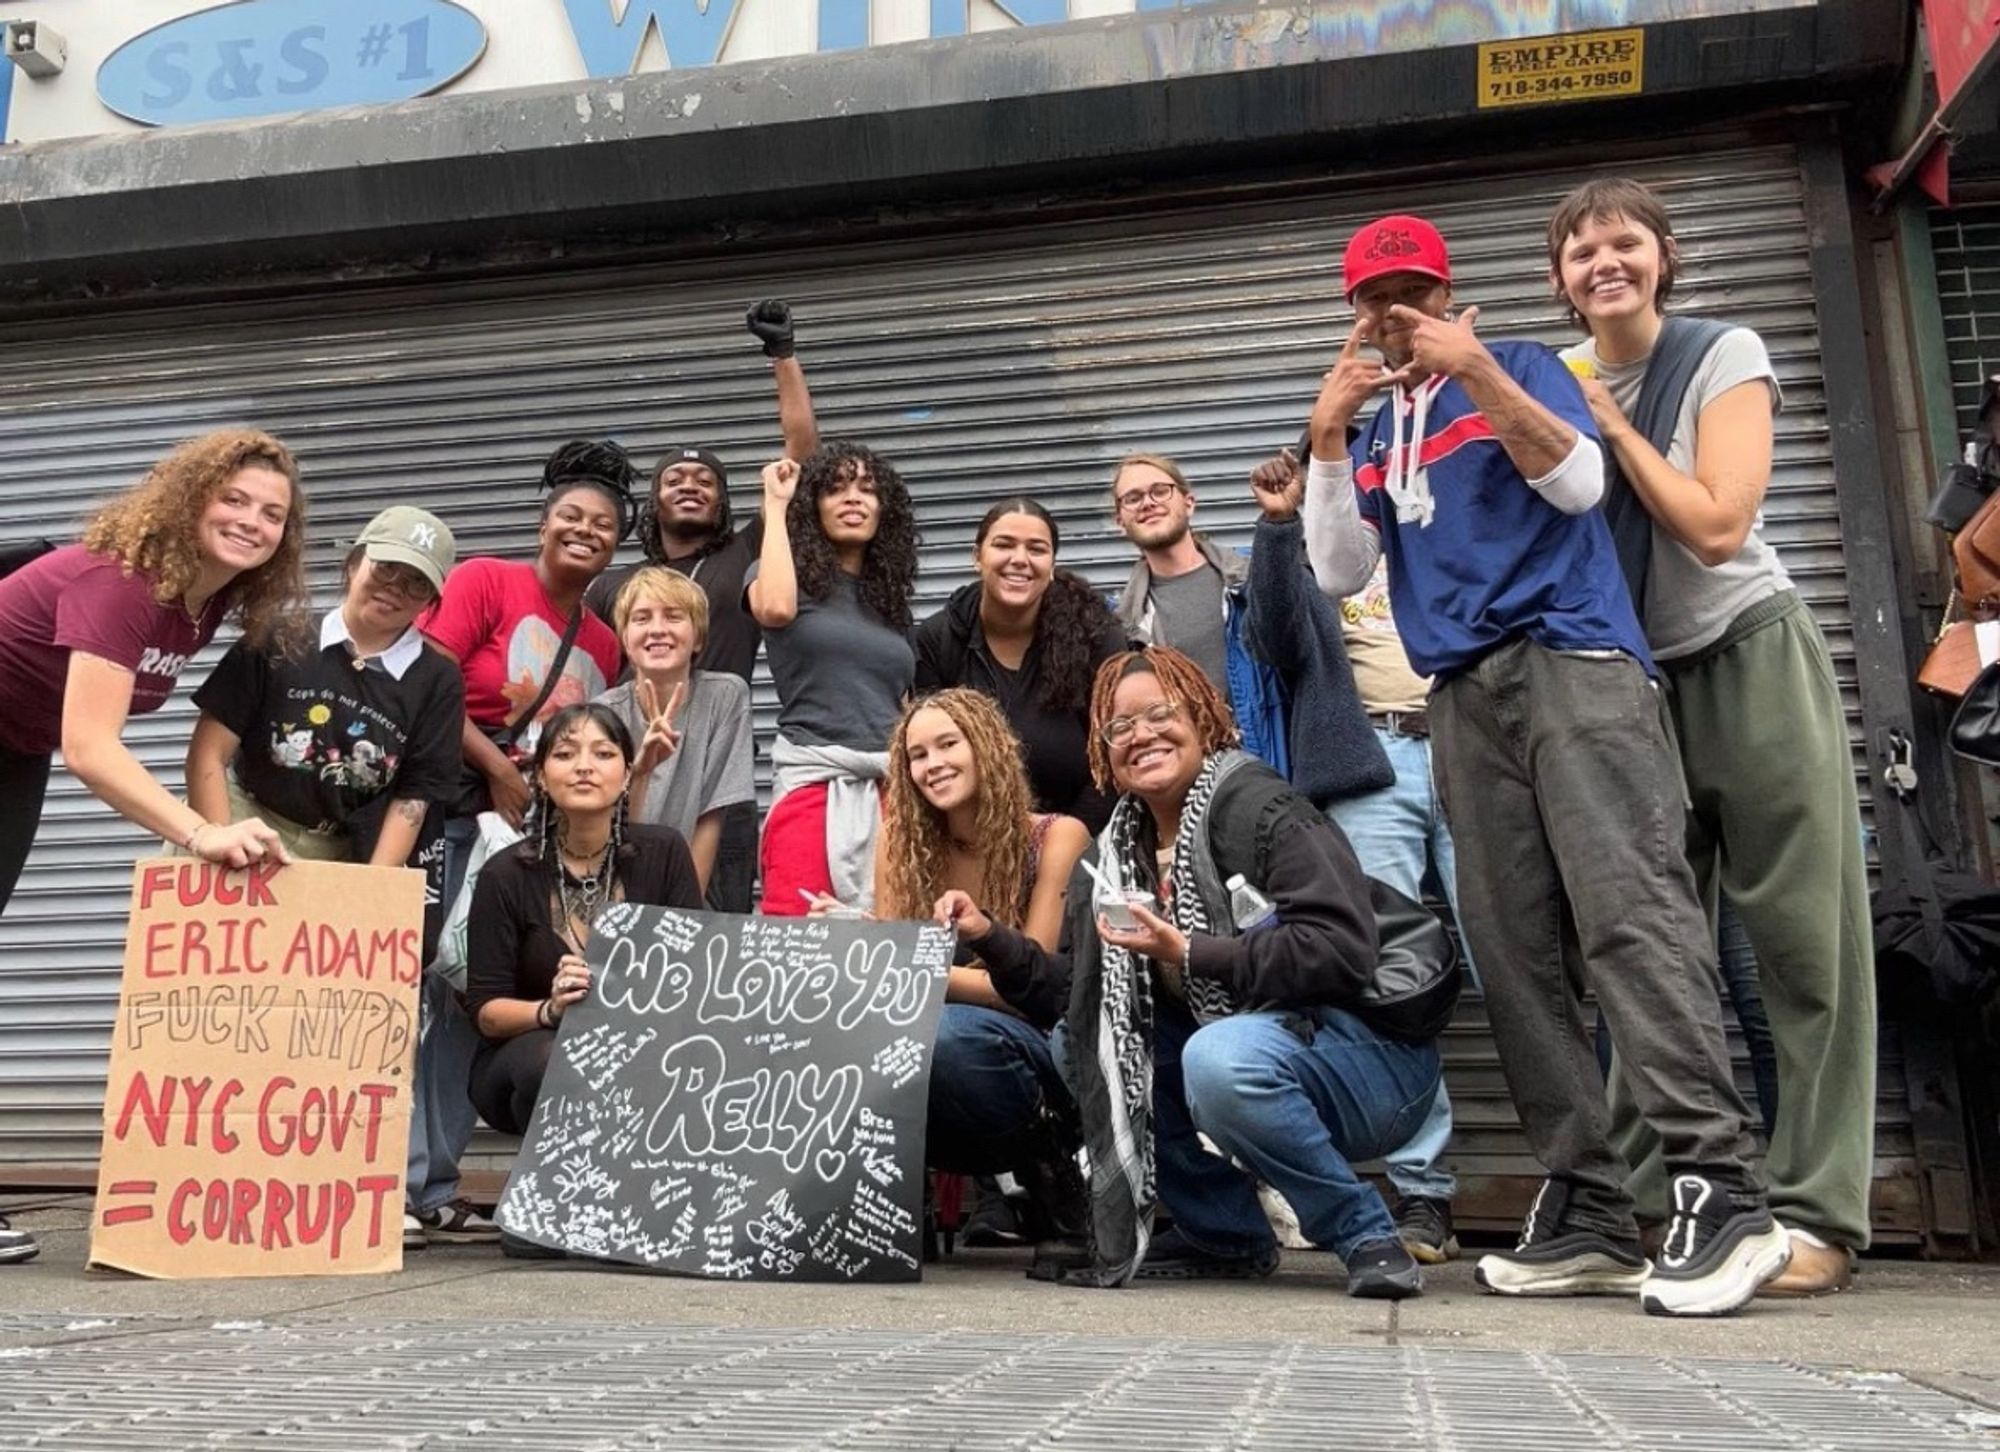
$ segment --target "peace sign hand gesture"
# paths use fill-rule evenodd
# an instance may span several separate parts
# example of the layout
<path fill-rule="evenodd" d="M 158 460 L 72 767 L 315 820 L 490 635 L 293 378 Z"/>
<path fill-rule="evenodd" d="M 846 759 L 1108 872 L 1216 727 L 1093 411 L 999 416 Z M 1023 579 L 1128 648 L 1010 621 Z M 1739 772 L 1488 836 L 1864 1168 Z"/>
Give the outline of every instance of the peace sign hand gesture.
<path fill-rule="evenodd" d="M 638 748 L 633 770 L 634 776 L 646 776 L 678 751 L 683 734 L 674 727 L 675 718 L 684 705 L 687 693 L 687 681 L 677 683 L 664 706 L 660 703 L 657 690 L 650 681 L 640 680 L 635 691 L 636 702 L 647 726 Z"/>

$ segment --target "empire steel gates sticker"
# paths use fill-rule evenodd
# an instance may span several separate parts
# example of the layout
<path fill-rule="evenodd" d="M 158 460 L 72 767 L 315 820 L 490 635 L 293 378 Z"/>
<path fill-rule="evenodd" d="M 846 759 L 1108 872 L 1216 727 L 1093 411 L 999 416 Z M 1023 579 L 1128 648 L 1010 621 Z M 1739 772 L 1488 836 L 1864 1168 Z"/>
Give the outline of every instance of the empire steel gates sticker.
<path fill-rule="evenodd" d="M 1478 56 L 1478 107 L 1485 108 L 1588 100 L 1641 93 L 1644 76 L 1644 31 L 1637 27 L 1480 44 Z"/>
<path fill-rule="evenodd" d="M 164 1278 L 357 1274 L 399 1269 L 425 881 L 419 871 L 319 862 L 229 870 L 187 857 L 137 862 L 120 1001 L 109 1067 L 99 1191 L 92 1219 L 91 1264 Z"/>

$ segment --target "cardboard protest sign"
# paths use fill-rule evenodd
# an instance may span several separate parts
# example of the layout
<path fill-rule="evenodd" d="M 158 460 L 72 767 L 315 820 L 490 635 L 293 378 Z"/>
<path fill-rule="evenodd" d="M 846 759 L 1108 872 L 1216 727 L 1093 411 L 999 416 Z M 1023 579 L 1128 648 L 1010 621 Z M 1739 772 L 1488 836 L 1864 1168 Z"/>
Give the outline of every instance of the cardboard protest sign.
<path fill-rule="evenodd" d="M 593 991 L 566 1013 L 533 1116 L 497 1213 L 503 1228 L 541 1245 L 652 1268 L 719 1278 L 818 1281 L 906 1281 L 920 1278 L 923 1159 L 930 1060 L 954 939 L 946 929 L 917 923 L 739 916 L 617 904 L 600 912 L 590 942 Z"/>
<path fill-rule="evenodd" d="M 92 1264 L 163 1278 L 359 1274 L 399 1269 L 424 898 L 424 875 L 414 870 L 309 862 L 228 871 L 188 857 L 138 862 L 105 1109 L 105 1130 L 91 1245 Z"/>

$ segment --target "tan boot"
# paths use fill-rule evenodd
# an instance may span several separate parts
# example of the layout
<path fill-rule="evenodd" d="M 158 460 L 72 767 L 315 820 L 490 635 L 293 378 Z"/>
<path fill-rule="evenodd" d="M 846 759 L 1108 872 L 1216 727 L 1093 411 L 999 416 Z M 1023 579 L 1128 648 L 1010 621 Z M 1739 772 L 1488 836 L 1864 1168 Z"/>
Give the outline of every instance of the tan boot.
<path fill-rule="evenodd" d="M 1785 1270 L 1759 1288 L 1757 1294 L 1762 1297 L 1807 1298 L 1836 1293 L 1850 1288 L 1853 1281 L 1854 1255 L 1846 1246 L 1831 1244 L 1812 1232 L 1795 1227 L 1786 1227 L 1791 1245 L 1791 1258 Z"/>

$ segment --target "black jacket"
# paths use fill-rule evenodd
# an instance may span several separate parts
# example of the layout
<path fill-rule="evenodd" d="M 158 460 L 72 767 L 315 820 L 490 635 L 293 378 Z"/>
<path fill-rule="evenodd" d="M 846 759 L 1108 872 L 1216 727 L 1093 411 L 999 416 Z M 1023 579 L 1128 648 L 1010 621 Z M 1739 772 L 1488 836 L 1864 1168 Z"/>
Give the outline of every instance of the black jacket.
<path fill-rule="evenodd" d="M 981 586 L 977 581 L 956 591 L 944 607 L 917 626 L 913 639 L 916 655 L 915 689 L 920 693 L 955 686 L 969 687 L 994 698 L 1022 743 L 1025 766 L 1038 809 L 1076 816 L 1095 834 L 1109 818 L 1109 802 L 1091 783 L 1087 759 L 1088 700 L 1069 710 L 1053 710 L 1042 704 L 1042 640 L 1032 642 L 1018 672 L 1004 669 L 989 654 L 980 624 Z M 1107 606 L 1104 610 L 1091 668 L 1127 648 L 1123 633 Z"/>
<path fill-rule="evenodd" d="M 1216 791 L 1207 820 L 1219 874 L 1244 873 L 1276 906 L 1279 922 L 1247 936 L 1194 935 L 1189 944 L 1188 974 L 1223 982 L 1244 1007 L 1351 1007 L 1375 974 L 1378 943 L 1369 882 L 1342 830 L 1262 764 L 1237 771 Z M 1023 933 L 999 926 L 972 943 L 1002 996 L 1040 1027 L 1052 1027 L 1068 1009 L 1072 954 L 1080 943 L 1093 954 L 1098 948 L 1091 880 L 1080 866 L 1071 879 L 1060 952 L 1050 954 Z M 1150 819 L 1140 857 L 1152 861 Z M 1259 840 L 1268 837 L 1261 882 L 1258 875 Z"/>

